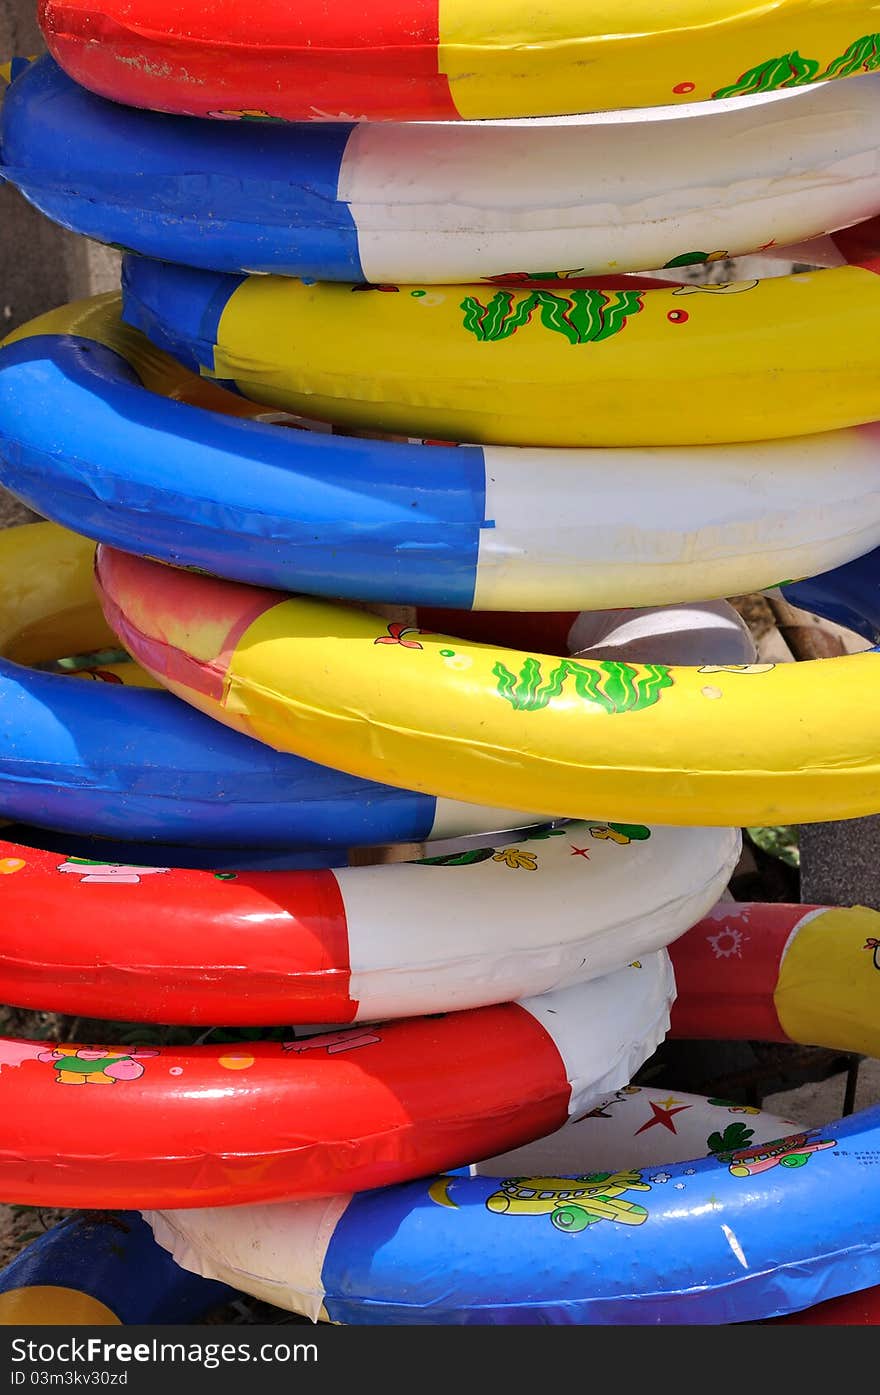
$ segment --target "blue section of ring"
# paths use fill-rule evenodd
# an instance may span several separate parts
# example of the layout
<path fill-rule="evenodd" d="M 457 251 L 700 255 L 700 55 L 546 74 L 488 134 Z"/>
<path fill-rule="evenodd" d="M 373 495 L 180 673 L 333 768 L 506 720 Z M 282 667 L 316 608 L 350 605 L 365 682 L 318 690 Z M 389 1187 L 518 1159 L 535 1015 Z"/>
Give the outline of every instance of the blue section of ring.
<path fill-rule="evenodd" d="M 269 748 L 216 722 L 169 693 L 80 680 L 31 670 L 0 660 L 0 817 L 88 836 L 233 849 L 340 848 L 422 840 L 430 832 L 436 809 L 435 798 L 365 781 Z"/>
<path fill-rule="evenodd" d="M 122 266 L 123 320 L 146 335 L 156 347 L 169 354 L 190 371 L 198 374 L 202 368 L 212 374 L 214 367 L 214 354 L 221 316 L 231 296 L 246 278 L 184 267 L 147 258 L 126 256 Z M 164 312 L 173 305 L 172 315 Z"/>
<path fill-rule="evenodd" d="M 485 464 L 481 447 L 439 447 L 338 436 L 228 417 L 147 392 L 126 360 L 92 340 L 75 336 L 43 335 L 20 340 L 0 350 L 0 482 L 45 517 L 119 548 L 236 580 L 317 595 L 470 609 L 473 604 L 481 529 L 493 526 L 485 517 Z"/>
<path fill-rule="evenodd" d="M 342 281 L 363 279 L 356 230 L 347 205 L 337 200 L 339 169 L 353 125 L 319 122 L 295 125 L 197 120 L 132 109 L 97 97 L 74 84 L 47 55 L 15 74 L 0 111 L 0 173 L 51 219 L 92 238 L 154 257 L 219 271 L 261 271 Z"/>
<path fill-rule="evenodd" d="M 330 1321 L 365 1325 L 440 1324 L 723 1325 L 784 1314 L 876 1284 L 880 1254 L 876 1180 L 880 1162 L 880 1105 L 789 1140 L 783 1148 L 767 1143 L 740 1160 L 735 1153 L 621 1174 L 574 1178 L 561 1198 L 553 1179 L 513 1179 L 507 1190 L 500 1179 L 456 1177 L 429 1192 L 431 1179 L 359 1194 L 350 1201 L 331 1238 L 321 1274 Z"/>
<path fill-rule="evenodd" d="M 80 1292 L 106 1305 L 124 1325 L 192 1323 L 236 1297 L 236 1291 L 218 1282 L 204 1279 L 181 1268 L 154 1240 L 151 1229 L 136 1211 L 75 1213 L 64 1218 L 27 1247 L 0 1274 L 0 1294 L 41 1286 L 57 1286 Z M 44 1324 L 64 1326 L 67 1320 L 60 1308 L 55 1314 L 49 1304 L 44 1314 Z"/>
<path fill-rule="evenodd" d="M 828 572 L 784 585 L 779 589 L 791 604 L 852 630 L 876 645 L 880 640 L 880 548 Z"/>

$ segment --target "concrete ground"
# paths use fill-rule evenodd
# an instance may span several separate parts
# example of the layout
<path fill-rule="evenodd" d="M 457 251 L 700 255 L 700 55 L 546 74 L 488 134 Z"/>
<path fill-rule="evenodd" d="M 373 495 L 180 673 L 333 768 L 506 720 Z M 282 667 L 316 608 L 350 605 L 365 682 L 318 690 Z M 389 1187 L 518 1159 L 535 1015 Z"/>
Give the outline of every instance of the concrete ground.
<path fill-rule="evenodd" d="M 117 288 L 120 254 L 58 227 L 31 206 L 12 187 L 0 184 L 0 337 L 38 314 L 77 298 Z M 33 0 L 0 0 L 0 62 L 42 52 L 45 48 L 35 20 L 36 7 Z M 31 519 L 35 516 L 0 489 L 0 527 Z"/>
<path fill-rule="evenodd" d="M 38 211 L 29 207 L 16 191 L 6 185 L 0 189 L 0 336 L 40 312 L 78 297 L 113 288 L 117 281 L 119 254 L 54 226 Z M 0 62 L 44 52 L 45 47 L 37 25 L 35 0 L 0 0 Z"/>
<path fill-rule="evenodd" d="M 807 1126 L 820 1126 L 842 1116 L 846 1086 L 846 1073 L 841 1073 L 824 1081 L 802 1084 L 795 1089 L 764 1096 L 763 1107 L 774 1114 L 791 1118 Z M 855 1111 L 880 1103 L 880 1060 L 869 1058 L 859 1063 L 855 1105 Z"/>

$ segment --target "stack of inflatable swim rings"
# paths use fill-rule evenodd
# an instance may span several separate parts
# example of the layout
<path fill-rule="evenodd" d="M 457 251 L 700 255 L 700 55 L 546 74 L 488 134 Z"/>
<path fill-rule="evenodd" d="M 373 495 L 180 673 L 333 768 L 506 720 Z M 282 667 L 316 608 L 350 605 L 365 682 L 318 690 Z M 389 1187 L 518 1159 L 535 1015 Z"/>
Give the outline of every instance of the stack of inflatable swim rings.
<path fill-rule="evenodd" d="M 60 1287 L 123 1322 L 202 1312 L 224 1292 L 180 1283 L 179 1267 L 316 1318 L 345 1323 L 726 1323 L 780 1318 L 850 1294 L 857 1319 L 871 1313 L 880 1265 L 869 1183 L 880 1134 L 877 1108 L 815 1130 L 738 1106 L 631 1083 L 666 1034 L 792 1041 L 875 1055 L 879 931 L 873 911 L 721 902 L 746 825 L 854 817 L 878 811 L 877 651 L 799 665 L 763 665 L 725 596 L 774 587 L 878 640 L 880 508 L 874 215 L 880 213 L 880 32 L 872 0 L 725 0 L 710 26 L 683 0 L 662 20 L 629 5 L 609 35 L 583 5 L 556 7 L 542 30 L 520 5 L 339 13 L 314 4 L 262 6 L 258 30 L 231 0 L 163 7 L 154 0 L 43 0 L 41 20 L 51 56 L 10 65 L 0 130 L 3 175 L 57 222 L 125 250 L 122 292 L 59 308 L 8 335 L 0 352 L 0 481 L 49 521 L 0 534 L 0 811 L 7 817 L 0 1000 L 112 1020 L 286 1030 L 217 1047 L 0 1042 L 0 1194 L 6 1201 L 113 1210 L 153 1266 L 156 1244 L 129 1214 L 140 1210 L 178 1277 L 155 1265 L 156 1304 L 112 1306 L 75 1271 Z M 845 265 L 765 280 L 694 284 L 680 267 L 834 235 Z M 35 1313 L 69 1262 L 69 1228 L 0 1279 L 0 1310 Z M 422 860 L 350 866 L 350 850 L 433 841 Z M 87 1268 L 104 1242 L 87 1224 L 72 1245 Z"/>

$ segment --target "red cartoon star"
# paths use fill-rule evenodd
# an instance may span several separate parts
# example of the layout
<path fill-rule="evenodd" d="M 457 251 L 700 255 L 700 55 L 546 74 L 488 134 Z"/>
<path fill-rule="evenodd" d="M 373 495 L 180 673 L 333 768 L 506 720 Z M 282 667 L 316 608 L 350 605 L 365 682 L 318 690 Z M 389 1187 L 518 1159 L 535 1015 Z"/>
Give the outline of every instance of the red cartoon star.
<path fill-rule="evenodd" d="M 669 1131 L 676 1135 L 677 1131 L 671 1120 L 675 1114 L 693 1107 L 685 1104 L 674 1106 L 671 1098 L 663 1104 L 658 1104 L 654 1102 L 649 1102 L 654 1115 L 636 1131 L 636 1136 L 642 1132 L 646 1131 L 657 1124 L 661 1124 Z"/>
<path fill-rule="evenodd" d="M 589 850 L 586 848 L 578 848 L 571 844 L 571 854 L 583 857 L 587 860 L 589 860 Z"/>

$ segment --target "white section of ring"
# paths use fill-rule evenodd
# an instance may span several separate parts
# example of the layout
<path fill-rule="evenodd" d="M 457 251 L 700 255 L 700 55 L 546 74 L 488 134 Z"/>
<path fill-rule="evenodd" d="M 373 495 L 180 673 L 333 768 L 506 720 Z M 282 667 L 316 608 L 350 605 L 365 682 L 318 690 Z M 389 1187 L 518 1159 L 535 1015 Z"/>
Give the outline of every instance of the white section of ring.
<path fill-rule="evenodd" d="M 293 1309 L 316 1321 L 322 1314 L 324 1294 L 322 1271 L 327 1249 L 337 1224 L 350 1201 L 348 1194 L 284 1205 L 282 1227 L 277 1206 L 235 1206 L 163 1212 L 149 1211 L 142 1213 L 158 1243 L 170 1252 L 180 1267 L 204 1277 L 228 1283 L 264 1301 Z M 222 1214 L 222 1227 L 217 1225 L 218 1214 Z"/>
<path fill-rule="evenodd" d="M 485 447 L 486 518 L 494 524 L 481 531 L 474 609 L 565 610 L 576 588 L 591 609 L 644 605 L 742 594 L 831 569 L 880 545 L 880 427 L 875 425 L 764 442 L 703 447 L 595 449 L 581 452 Z"/>
<path fill-rule="evenodd" d="M 632 113 L 573 118 L 565 122 L 360 124 L 350 136 L 339 173 L 338 198 L 351 206 L 365 278 L 377 282 L 460 281 L 506 273 L 578 270 L 584 275 L 655 269 L 686 253 L 741 255 L 771 244 L 792 243 L 855 223 L 880 209 L 880 84 L 874 75 L 788 93 L 785 100 L 738 101 Z"/>
<path fill-rule="evenodd" d="M 739 858 L 741 837 L 739 829 L 656 827 L 626 843 L 616 825 L 572 823 L 546 837 L 505 843 L 479 863 L 435 866 L 408 863 L 336 870 L 348 926 L 352 999 L 358 1002 L 358 1021 L 465 1008 L 503 1001 L 604 975 L 671 943 L 716 903 Z"/>
<path fill-rule="evenodd" d="M 593 1105 L 598 1095 L 625 1086 L 663 1040 L 669 1027 L 669 1012 L 675 997 L 675 984 L 671 961 L 664 950 L 603 978 L 580 985 L 578 989 L 540 995 L 520 1002 L 550 1034 L 563 1060 L 571 1088 L 569 1116 L 577 1116 Z M 575 990 L 578 994 L 578 1013 L 574 1013 L 568 1008 Z"/>
<path fill-rule="evenodd" d="M 522 828 L 531 823 L 547 822 L 542 816 L 506 809 L 478 806 L 464 802 L 438 797 L 429 839 L 438 841 L 445 838 L 457 838 L 484 832 L 490 833 L 499 830 Z"/>
<path fill-rule="evenodd" d="M 733 1104 L 667 1088 L 628 1085 L 598 1100 L 583 1119 L 569 1119 L 562 1128 L 544 1138 L 472 1165 L 471 1175 L 506 1177 L 517 1176 L 563 1176 L 591 1171 L 614 1171 L 623 1167 L 649 1167 L 708 1156 L 710 1135 L 730 1129 L 750 1135 L 737 1146 L 751 1146 L 783 1137 L 803 1127 L 797 1122 L 755 1108 Z"/>

